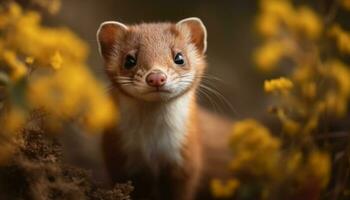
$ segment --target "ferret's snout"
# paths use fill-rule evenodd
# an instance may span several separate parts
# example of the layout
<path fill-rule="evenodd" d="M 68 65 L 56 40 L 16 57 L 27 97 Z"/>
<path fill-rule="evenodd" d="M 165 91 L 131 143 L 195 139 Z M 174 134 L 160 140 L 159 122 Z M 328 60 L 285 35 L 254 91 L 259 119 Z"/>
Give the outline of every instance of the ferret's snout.
<path fill-rule="evenodd" d="M 146 78 L 146 81 L 149 86 L 155 87 L 159 87 L 163 86 L 166 82 L 167 78 L 166 74 L 160 71 L 156 71 L 149 73 Z"/>

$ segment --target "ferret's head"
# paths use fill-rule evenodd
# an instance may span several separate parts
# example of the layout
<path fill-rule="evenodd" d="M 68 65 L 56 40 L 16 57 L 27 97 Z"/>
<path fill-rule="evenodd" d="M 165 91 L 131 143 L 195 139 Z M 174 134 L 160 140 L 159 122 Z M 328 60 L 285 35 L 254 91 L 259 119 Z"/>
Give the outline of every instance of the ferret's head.
<path fill-rule="evenodd" d="M 102 23 L 97 33 L 97 37 L 100 51 L 105 63 L 105 69 L 113 84 L 123 93 L 134 98 L 146 101 L 164 101 L 178 97 L 191 90 L 196 88 L 204 71 L 205 67 L 204 55 L 206 50 L 206 40 L 207 36 L 205 27 L 200 19 L 196 18 L 187 18 L 175 24 L 169 23 L 148 23 L 128 26 L 118 22 L 106 22 Z"/>

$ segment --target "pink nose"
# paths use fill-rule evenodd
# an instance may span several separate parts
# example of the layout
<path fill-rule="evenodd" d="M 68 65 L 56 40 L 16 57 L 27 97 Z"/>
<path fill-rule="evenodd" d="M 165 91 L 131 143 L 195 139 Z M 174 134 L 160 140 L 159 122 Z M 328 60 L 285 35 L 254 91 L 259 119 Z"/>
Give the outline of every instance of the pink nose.
<path fill-rule="evenodd" d="M 167 77 L 163 72 L 151 72 L 148 76 L 147 74 L 146 81 L 149 86 L 156 87 L 160 87 L 164 85 L 166 83 Z"/>

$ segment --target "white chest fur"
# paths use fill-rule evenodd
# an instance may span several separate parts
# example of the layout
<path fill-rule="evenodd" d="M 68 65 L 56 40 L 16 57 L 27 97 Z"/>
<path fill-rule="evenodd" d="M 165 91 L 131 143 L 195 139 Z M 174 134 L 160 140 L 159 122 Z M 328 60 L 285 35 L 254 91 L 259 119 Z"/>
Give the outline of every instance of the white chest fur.
<path fill-rule="evenodd" d="M 162 162 L 166 162 L 178 164 L 182 164 L 181 148 L 185 139 L 186 139 L 187 125 L 190 109 L 190 103 L 192 96 L 190 93 L 182 96 L 172 101 L 165 103 L 140 103 L 125 97 L 120 97 L 120 116 L 119 129 L 121 134 L 122 148 L 124 152 L 128 154 L 128 161 L 127 166 L 129 169 L 141 167 L 144 165 L 153 168 L 157 166 Z"/>

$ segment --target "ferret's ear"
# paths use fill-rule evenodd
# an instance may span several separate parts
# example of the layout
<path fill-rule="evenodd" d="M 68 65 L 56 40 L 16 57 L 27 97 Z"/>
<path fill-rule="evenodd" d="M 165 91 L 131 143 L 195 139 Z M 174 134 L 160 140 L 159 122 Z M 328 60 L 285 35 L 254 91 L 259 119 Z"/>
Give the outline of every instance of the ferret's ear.
<path fill-rule="evenodd" d="M 191 37 L 191 42 L 195 44 L 196 47 L 201 54 L 204 54 L 206 50 L 207 46 L 207 32 L 205 27 L 203 23 L 200 19 L 195 17 L 190 17 L 192 18 L 187 18 L 180 21 L 176 24 L 180 29 L 184 27 L 186 27 L 189 29 Z"/>
<path fill-rule="evenodd" d="M 128 27 L 125 25 L 119 22 L 111 21 L 107 21 L 103 23 L 102 23 L 99 28 L 97 32 L 97 38 L 99 49 L 99 51 L 102 57 L 106 60 L 108 60 L 108 59 L 115 47 L 125 35 L 128 31 Z"/>

